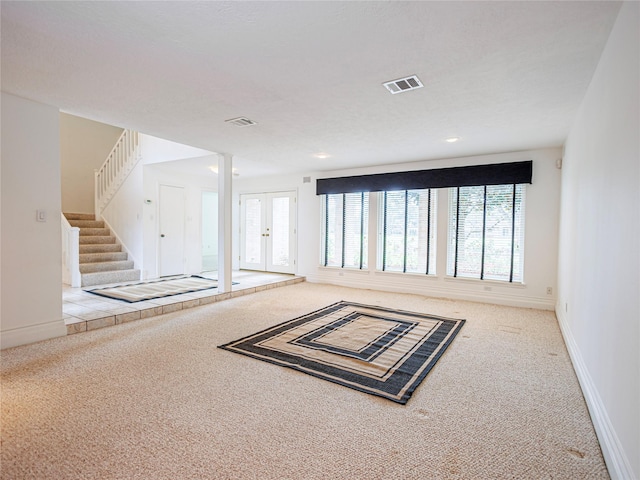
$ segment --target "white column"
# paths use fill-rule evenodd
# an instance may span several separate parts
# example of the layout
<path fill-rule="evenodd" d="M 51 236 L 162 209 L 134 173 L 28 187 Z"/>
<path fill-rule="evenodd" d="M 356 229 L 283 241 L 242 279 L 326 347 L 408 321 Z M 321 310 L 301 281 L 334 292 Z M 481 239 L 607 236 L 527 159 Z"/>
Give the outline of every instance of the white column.
<path fill-rule="evenodd" d="M 218 167 L 218 292 L 230 292 L 232 285 L 232 224 L 231 220 L 232 212 L 232 155 L 228 154 L 223 154 L 219 156 Z"/>

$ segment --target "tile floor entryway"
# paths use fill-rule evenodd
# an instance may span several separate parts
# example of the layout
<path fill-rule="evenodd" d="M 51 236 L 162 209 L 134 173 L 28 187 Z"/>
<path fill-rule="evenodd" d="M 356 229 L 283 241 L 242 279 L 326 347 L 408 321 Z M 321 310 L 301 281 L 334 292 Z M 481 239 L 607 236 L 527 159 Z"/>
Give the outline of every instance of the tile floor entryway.
<path fill-rule="evenodd" d="M 74 334 L 172 312 L 248 294 L 267 289 L 280 287 L 304 281 L 304 277 L 292 275 L 245 271 L 233 271 L 231 280 L 238 283 L 232 286 L 232 292 L 219 293 L 217 289 L 213 289 L 176 295 L 162 298 L 133 303 L 101 297 L 78 288 L 73 288 L 63 284 L 63 315 L 68 334 Z M 217 272 L 210 272 L 199 275 L 208 278 L 217 278 Z M 129 284 L 133 282 L 126 282 L 112 285 Z"/>

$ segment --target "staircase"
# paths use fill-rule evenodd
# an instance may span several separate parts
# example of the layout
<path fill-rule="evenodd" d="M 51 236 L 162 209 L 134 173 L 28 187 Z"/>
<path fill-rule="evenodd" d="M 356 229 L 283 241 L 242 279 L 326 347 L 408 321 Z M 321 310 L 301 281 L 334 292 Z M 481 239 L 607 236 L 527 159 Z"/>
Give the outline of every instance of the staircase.
<path fill-rule="evenodd" d="M 116 239 L 102 221 L 95 220 L 95 215 L 87 214 L 65 213 L 64 215 L 71 226 L 79 228 L 79 263 L 82 287 L 114 283 L 140 280 L 140 270 L 134 269 L 134 262 L 128 259 L 128 254 L 122 251 L 121 245 L 116 243 Z"/>

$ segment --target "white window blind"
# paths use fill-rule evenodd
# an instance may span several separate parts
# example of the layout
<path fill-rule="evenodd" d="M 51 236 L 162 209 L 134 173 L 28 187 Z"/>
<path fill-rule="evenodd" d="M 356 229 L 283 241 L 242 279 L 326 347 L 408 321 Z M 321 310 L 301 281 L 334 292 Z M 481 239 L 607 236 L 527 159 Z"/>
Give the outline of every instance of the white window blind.
<path fill-rule="evenodd" d="M 397 272 L 431 274 L 435 273 L 435 209 L 436 200 L 435 191 L 428 189 L 414 190 L 389 191 L 380 193 L 381 203 L 380 230 L 382 238 L 378 248 L 379 270 Z"/>
<path fill-rule="evenodd" d="M 323 247 L 323 265 L 331 266 L 363 269 L 367 267 L 368 245 L 368 193 L 329 194 L 324 196 L 323 209 L 324 222 Z"/>
<path fill-rule="evenodd" d="M 499 185 L 450 188 L 447 274 L 452 276 L 518 282 L 523 282 L 524 203 L 525 185 Z"/>

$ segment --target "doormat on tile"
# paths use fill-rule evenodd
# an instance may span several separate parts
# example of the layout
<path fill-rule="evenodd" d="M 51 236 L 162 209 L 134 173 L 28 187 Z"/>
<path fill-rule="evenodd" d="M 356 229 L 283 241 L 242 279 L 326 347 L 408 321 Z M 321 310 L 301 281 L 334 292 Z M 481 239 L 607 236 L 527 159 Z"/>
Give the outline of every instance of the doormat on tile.
<path fill-rule="evenodd" d="M 445 318 L 429 315 L 343 301 L 218 347 L 265 361 L 290 368 L 367 393 L 379 396 L 405 405 L 413 392 L 426 376 L 463 326 L 465 320 Z"/>
<path fill-rule="evenodd" d="M 195 276 L 156 280 L 112 287 L 108 287 L 85 290 L 96 295 L 132 303 L 187 293 L 218 288 L 218 280 Z"/>

